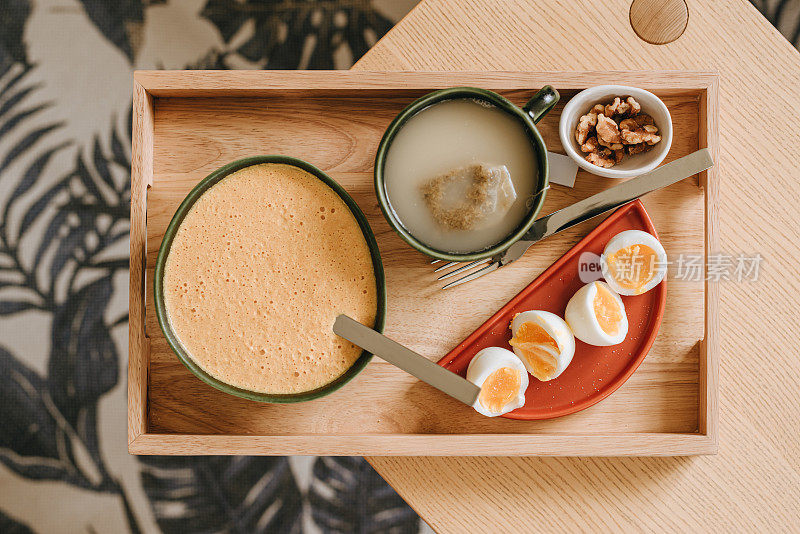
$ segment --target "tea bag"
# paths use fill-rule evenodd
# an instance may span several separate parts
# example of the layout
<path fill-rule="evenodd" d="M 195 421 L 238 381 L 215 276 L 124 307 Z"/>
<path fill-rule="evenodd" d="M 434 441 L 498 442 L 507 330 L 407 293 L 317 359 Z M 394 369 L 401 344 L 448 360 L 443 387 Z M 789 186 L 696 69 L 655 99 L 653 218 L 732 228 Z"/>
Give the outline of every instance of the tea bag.
<path fill-rule="evenodd" d="M 423 197 L 435 220 L 442 226 L 452 230 L 470 230 L 488 226 L 496 222 L 507 213 L 517 197 L 509 172 L 505 165 L 489 165 L 480 163 L 457 168 L 435 177 L 424 183 L 421 188 Z"/>

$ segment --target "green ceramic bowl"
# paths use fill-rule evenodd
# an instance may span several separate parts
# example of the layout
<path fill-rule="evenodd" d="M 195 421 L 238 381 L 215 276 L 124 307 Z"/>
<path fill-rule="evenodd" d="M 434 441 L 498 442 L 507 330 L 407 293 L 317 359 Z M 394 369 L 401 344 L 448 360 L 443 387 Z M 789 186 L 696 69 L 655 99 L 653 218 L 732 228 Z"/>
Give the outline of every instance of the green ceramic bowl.
<path fill-rule="evenodd" d="M 440 90 L 425 95 L 412 103 L 401 112 L 388 127 L 379 145 L 374 166 L 375 191 L 382 211 L 390 226 L 408 243 L 414 248 L 436 259 L 450 261 L 472 261 L 487 258 L 504 251 L 524 236 L 533 224 L 545 200 L 545 193 L 548 186 L 548 166 L 546 146 L 535 124 L 556 105 L 559 99 L 559 93 L 550 86 L 545 86 L 534 95 L 521 109 L 497 93 L 484 89 L 468 87 L 458 87 Z M 392 208 L 386 192 L 384 177 L 384 169 L 387 152 L 397 133 L 409 119 L 426 108 L 437 103 L 452 99 L 476 99 L 489 103 L 513 116 L 523 123 L 531 143 L 531 149 L 536 152 L 538 163 L 538 186 L 534 189 L 539 193 L 530 199 L 530 206 L 527 215 L 517 228 L 503 240 L 490 247 L 464 254 L 449 252 L 432 248 L 416 238 L 404 227 Z"/>
<path fill-rule="evenodd" d="M 365 351 L 345 373 L 332 382 L 320 388 L 296 394 L 269 394 L 250 391 L 227 384 L 211 376 L 196 364 L 183 347 L 168 320 L 164 301 L 163 284 L 165 262 L 177 230 L 186 215 L 200 196 L 226 176 L 248 166 L 264 163 L 274 163 L 291 165 L 302 169 L 317 177 L 337 193 L 349 208 L 359 225 L 370 250 L 377 290 L 377 313 L 373 328 L 379 332 L 383 330 L 385 321 L 386 297 L 384 272 L 378 246 L 373 233 L 364 215 L 356 203 L 340 185 L 326 174 L 311 164 L 295 158 L 278 155 L 268 155 L 250 157 L 232 162 L 214 171 L 194 187 L 178 208 L 165 232 L 156 261 L 154 275 L 154 298 L 157 319 L 168 343 L 183 364 L 196 376 L 211 386 L 230 394 L 252 400 L 271 403 L 290 403 L 306 401 L 321 397 L 339 389 L 359 373 L 372 358 L 372 354 Z"/>

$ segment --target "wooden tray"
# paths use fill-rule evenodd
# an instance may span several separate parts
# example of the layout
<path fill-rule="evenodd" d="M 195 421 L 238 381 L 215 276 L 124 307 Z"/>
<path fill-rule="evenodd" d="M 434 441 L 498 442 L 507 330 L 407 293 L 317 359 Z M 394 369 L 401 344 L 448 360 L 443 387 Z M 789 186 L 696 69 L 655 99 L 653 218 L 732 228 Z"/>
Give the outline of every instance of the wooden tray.
<path fill-rule="evenodd" d="M 522 259 L 496 273 L 448 291 L 440 291 L 427 259 L 410 248 L 390 229 L 381 214 L 372 187 L 372 164 L 379 139 L 392 118 L 415 97 L 439 88 L 467 85 L 492 89 L 521 105 L 542 85 L 551 84 L 561 92 L 562 102 L 538 125 L 550 150 L 561 152 L 556 126 L 563 104 L 579 90 L 592 85 L 613 83 L 638 86 L 653 91 L 666 102 L 672 115 L 675 134 L 667 162 L 702 147 L 710 147 L 717 162 L 717 74 L 692 72 L 421 73 L 260 71 L 240 72 L 135 72 L 131 226 L 129 404 L 128 409 L 129 451 L 138 454 L 514 455 L 687 455 L 717 452 L 717 284 L 712 281 L 671 279 L 662 328 L 649 354 L 634 375 L 608 399 L 582 412 L 548 421 L 519 421 L 484 417 L 377 358 L 349 385 L 324 399 L 293 405 L 266 405 L 229 396 L 197 380 L 171 352 L 157 324 L 152 304 L 152 266 L 165 228 L 184 195 L 209 172 L 234 159 L 257 154 L 286 154 L 304 159 L 326 171 L 349 191 L 368 217 L 377 237 L 385 265 L 389 301 L 386 334 L 437 361 L 601 221 L 588 221 L 538 244 Z M 670 258 L 683 254 L 706 256 L 717 249 L 717 176 L 713 169 L 643 199 Z M 574 189 L 552 186 L 542 213 L 548 213 L 617 183 L 580 172 Z"/>

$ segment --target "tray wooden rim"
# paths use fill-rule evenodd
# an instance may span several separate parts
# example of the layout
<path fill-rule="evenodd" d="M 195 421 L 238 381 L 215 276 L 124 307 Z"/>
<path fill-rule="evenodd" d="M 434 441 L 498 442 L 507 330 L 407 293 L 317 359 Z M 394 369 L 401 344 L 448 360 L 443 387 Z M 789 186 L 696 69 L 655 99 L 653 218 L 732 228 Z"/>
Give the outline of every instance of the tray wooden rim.
<path fill-rule="evenodd" d="M 149 340 L 145 333 L 146 211 L 147 191 L 153 181 L 154 103 L 157 97 L 263 96 L 274 91 L 297 94 L 344 90 L 387 92 L 399 89 L 435 89 L 463 85 L 499 90 L 528 89 L 550 84 L 560 89 L 578 89 L 606 83 L 633 85 L 660 92 L 699 92 L 700 126 L 699 147 L 708 147 L 719 166 L 718 119 L 718 73 L 704 71 L 460 72 L 272 71 L 135 71 L 133 83 L 133 137 L 132 142 L 129 309 L 128 420 L 128 447 L 131 454 L 253 454 L 426 455 L 656 456 L 716 454 L 718 446 L 718 282 L 706 279 L 704 337 L 700 344 L 698 433 L 530 434 L 460 434 L 272 435 L 206 435 L 149 433 L 147 427 L 147 394 L 149 366 Z M 718 217 L 718 174 L 715 166 L 699 175 L 705 198 L 705 257 L 719 250 Z"/>

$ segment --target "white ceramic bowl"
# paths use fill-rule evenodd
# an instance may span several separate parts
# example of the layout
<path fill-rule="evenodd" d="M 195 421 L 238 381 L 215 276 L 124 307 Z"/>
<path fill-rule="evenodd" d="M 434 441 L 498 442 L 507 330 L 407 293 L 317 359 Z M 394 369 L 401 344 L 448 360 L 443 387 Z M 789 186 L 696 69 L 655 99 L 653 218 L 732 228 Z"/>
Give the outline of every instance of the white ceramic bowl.
<path fill-rule="evenodd" d="M 670 113 L 663 101 L 649 91 L 633 87 L 616 85 L 603 85 L 587 89 L 575 95 L 565 106 L 560 117 L 559 128 L 560 140 L 567 154 L 582 168 L 593 174 L 605 177 L 621 179 L 634 177 L 654 169 L 664 160 L 670 148 L 672 140 L 672 125 Z M 625 157 L 622 162 L 610 168 L 603 168 L 590 163 L 585 159 L 575 138 L 575 131 L 580 117 L 588 112 L 597 103 L 607 104 L 611 102 L 615 96 L 632 96 L 641 106 L 643 112 L 652 116 L 662 138 L 650 151 Z"/>

